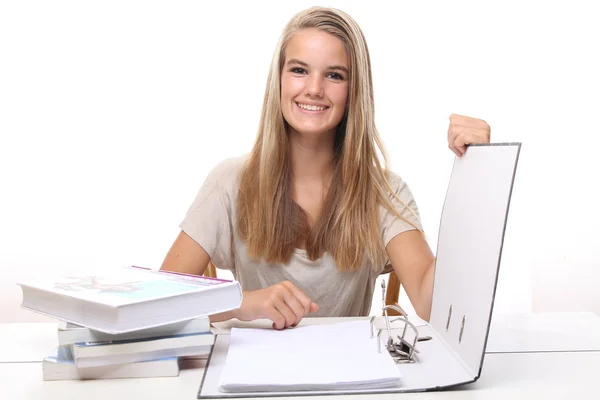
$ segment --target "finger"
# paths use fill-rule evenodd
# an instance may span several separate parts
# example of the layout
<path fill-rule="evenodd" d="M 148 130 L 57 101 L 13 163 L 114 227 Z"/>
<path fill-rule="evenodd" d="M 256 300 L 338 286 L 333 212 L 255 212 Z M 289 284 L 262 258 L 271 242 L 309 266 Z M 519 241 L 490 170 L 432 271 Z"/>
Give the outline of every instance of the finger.
<path fill-rule="evenodd" d="M 454 145 L 454 139 L 451 135 L 451 131 L 449 127 L 448 136 L 449 134 L 448 141 L 448 146 L 450 150 L 454 152 L 456 156 L 460 157 L 462 154 Z"/>
<path fill-rule="evenodd" d="M 275 309 L 284 317 L 284 322 L 283 327 L 279 328 L 282 329 L 294 325 L 296 321 L 296 315 L 283 299 L 279 299 L 279 301 L 276 301 L 274 304 Z"/>
<path fill-rule="evenodd" d="M 463 154 L 459 151 L 460 150 L 455 147 L 454 142 L 453 140 L 450 140 L 448 144 L 449 149 L 455 153 L 455 155 L 456 155 L 460 157 Z"/>
<path fill-rule="evenodd" d="M 453 125 L 452 121 L 449 125 L 448 130 L 448 148 L 454 152 L 456 156 L 461 157 L 463 153 L 454 145 L 455 137 L 459 133 L 455 130 L 459 128 L 455 125 Z"/>
<path fill-rule="evenodd" d="M 456 151 L 457 155 L 460 157 L 463 155 L 466 150 L 466 144 L 464 138 L 466 134 L 460 127 L 458 128 L 454 128 L 451 137 L 450 141 L 451 139 L 452 146 Z"/>
<path fill-rule="evenodd" d="M 309 313 L 309 309 L 312 301 L 303 291 L 298 288 L 292 283 L 288 281 L 281 282 L 293 295 L 300 303 L 303 307 L 304 311 L 303 315 L 305 316 Z"/>
<path fill-rule="evenodd" d="M 470 144 L 466 141 L 466 134 L 458 134 L 454 139 L 453 145 L 462 152 L 463 154 L 465 149 L 466 151 L 466 145 Z"/>
<path fill-rule="evenodd" d="M 469 127 L 463 126 L 459 126 L 451 125 L 450 130 L 450 143 L 455 143 L 457 136 L 465 136 L 465 144 L 484 143 L 489 143 L 489 132 L 476 128 Z"/>
<path fill-rule="evenodd" d="M 454 144 L 456 147 L 463 146 L 480 143 L 482 142 L 481 138 L 480 138 L 475 134 L 468 132 L 464 132 L 459 134 L 454 138 Z"/>
<path fill-rule="evenodd" d="M 277 329 L 279 330 L 284 329 L 286 325 L 285 318 L 275 307 L 268 307 L 268 308 L 264 310 L 265 317 L 272 321 L 273 323 L 272 325 L 273 329 Z"/>
<path fill-rule="evenodd" d="M 319 307 L 317 303 L 311 302 L 309 309 L 309 314 L 311 313 L 315 313 L 319 311 Z M 295 324 L 291 326 L 294 327 L 299 324 Z"/>
<path fill-rule="evenodd" d="M 285 293 L 283 299 L 286 304 L 292 311 L 295 315 L 294 325 L 299 323 L 302 319 L 309 312 L 305 308 L 297 298 L 293 292 L 287 288 Z"/>
<path fill-rule="evenodd" d="M 454 145 L 463 155 L 465 153 L 468 145 L 475 143 L 477 138 L 473 135 L 468 133 L 464 133 L 459 135 L 455 138 Z"/>

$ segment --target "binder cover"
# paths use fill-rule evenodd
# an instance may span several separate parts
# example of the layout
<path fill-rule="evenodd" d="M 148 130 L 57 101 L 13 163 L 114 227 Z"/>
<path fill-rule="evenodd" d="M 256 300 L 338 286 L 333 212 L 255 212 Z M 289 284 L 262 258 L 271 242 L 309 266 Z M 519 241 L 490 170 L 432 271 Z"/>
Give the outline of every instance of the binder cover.
<path fill-rule="evenodd" d="M 226 361 L 230 335 L 218 335 L 207 363 L 198 393 L 198 399 L 220 398 L 267 397 L 377 393 L 393 393 L 438 390 L 475 382 L 481 374 L 491 319 L 505 231 L 513 185 L 521 144 L 517 143 L 492 144 L 470 145 L 462 157 L 455 160 L 442 212 L 439 231 L 431 317 L 430 322 L 416 327 L 420 336 L 431 336 L 431 340 L 418 343 L 418 357 L 415 363 L 397 364 L 403 376 L 401 384 L 396 387 L 372 390 L 270 392 L 228 393 L 219 391 L 220 375 Z M 387 331 L 383 330 L 381 336 L 382 344 L 387 340 Z M 402 331 L 403 325 L 397 328 Z"/>

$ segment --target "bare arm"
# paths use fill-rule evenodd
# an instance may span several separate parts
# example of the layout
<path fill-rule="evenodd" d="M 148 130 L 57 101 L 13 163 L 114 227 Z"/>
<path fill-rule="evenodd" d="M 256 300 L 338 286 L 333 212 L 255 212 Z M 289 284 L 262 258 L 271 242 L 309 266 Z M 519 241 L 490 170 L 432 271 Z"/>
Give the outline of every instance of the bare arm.
<path fill-rule="evenodd" d="M 202 275 L 205 271 L 210 261 L 210 257 L 206 251 L 196 242 L 189 236 L 185 232 L 181 231 L 168 252 L 164 260 L 160 269 L 167 271 L 178 272 L 196 275 Z"/>
<path fill-rule="evenodd" d="M 288 281 L 264 289 L 253 291 L 243 291 L 243 298 L 241 308 L 209 316 L 212 323 L 237 318 L 245 321 L 260 318 L 270 318 L 274 323 L 274 327 L 280 329 L 299 323 L 301 319 L 309 313 L 318 311 L 318 306 L 314 303 L 301 291 Z M 185 233 L 181 231 L 166 256 L 160 269 L 166 271 L 178 272 L 197 275 L 203 275 L 211 259 L 207 252 L 201 246 Z"/>
<path fill-rule="evenodd" d="M 211 259 L 207 252 L 195 241 L 188 235 L 185 232 L 181 231 L 168 252 L 162 264 L 160 269 L 165 271 L 178 272 L 196 275 L 203 275 Z M 210 316 L 211 322 L 216 322 L 228 320 L 236 317 L 236 310 L 230 311 Z"/>
<path fill-rule="evenodd" d="M 409 298 L 419 317 L 428 321 L 430 317 L 433 291 L 433 281 L 435 266 L 435 258 L 421 232 L 415 230 L 401 233 L 393 238 L 388 244 L 386 248 L 387 253 L 395 272 L 406 291 Z"/>

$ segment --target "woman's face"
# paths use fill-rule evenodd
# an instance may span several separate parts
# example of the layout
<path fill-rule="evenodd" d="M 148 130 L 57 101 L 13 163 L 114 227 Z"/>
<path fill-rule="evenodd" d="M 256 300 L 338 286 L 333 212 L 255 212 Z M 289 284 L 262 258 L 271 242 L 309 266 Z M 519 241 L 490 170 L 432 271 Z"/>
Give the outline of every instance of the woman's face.
<path fill-rule="evenodd" d="M 347 102 L 349 70 L 348 59 L 343 42 L 335 36 L 317 29 L 304 29 L 295 33 L 288 43 L 285 53 L 285 60 L 282 71 L 281 90 L 282 112 L 284 117 L 291 129 L 303 135 L 335 135 L 335 129 L 343 117 Z"/>

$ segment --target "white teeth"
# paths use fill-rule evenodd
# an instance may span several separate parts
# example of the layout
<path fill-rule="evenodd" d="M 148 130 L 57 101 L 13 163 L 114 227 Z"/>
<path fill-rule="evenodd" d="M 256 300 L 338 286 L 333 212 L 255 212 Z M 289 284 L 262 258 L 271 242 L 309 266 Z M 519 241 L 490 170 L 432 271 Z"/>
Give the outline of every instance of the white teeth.
<path fill-rule="evenodd" d="M 321 111 L 327 108 L 322 106 L 309 105 L 305 104 L 297 103 L 298 106 L 303 109 L 310 111 Z"/>

